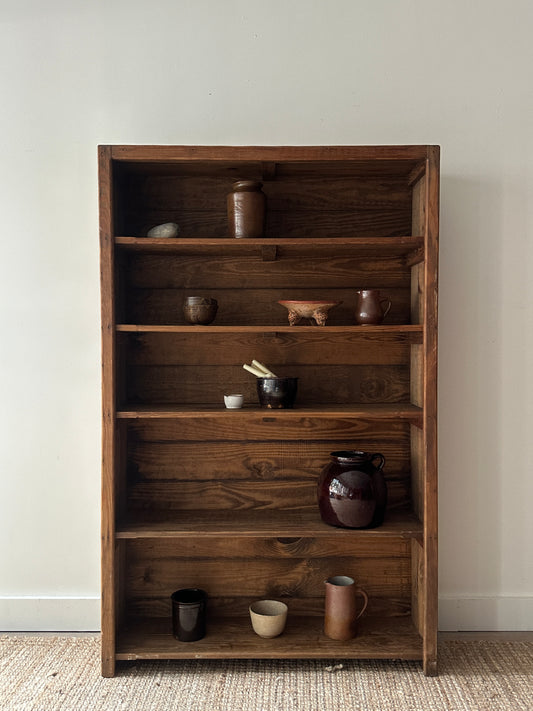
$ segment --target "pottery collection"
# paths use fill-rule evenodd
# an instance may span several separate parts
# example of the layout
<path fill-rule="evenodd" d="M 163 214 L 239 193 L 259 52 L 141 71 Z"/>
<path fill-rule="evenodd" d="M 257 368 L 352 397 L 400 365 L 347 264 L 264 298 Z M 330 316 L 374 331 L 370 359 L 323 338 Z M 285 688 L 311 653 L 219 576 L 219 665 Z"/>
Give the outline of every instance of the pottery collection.
<path fill-rule="evenodd" d="M 320 472 L 317 489 L 318 508 L 322 521 L 329 526 L 358 529 L 378 527 L 383 523 L 387 501 L 387 487 L 383 472 L 385 460 L 382 454 L 353 450 L 331 452 L 329 461 Z M 355 622 L 365 610 L 368 600 L 365 592 L 356 589 L 354 580 L 347 576 L 336 576 L 326 580 L 325 634 L 333 639 L 346 640 L 355 635 Z M 240 180 L 235 182 L 227 200 L 228 227 L 230 235 L 238 239 L 263 238 L 265 229 L 266 199 L 260 181 Z M 278 377 L 260 362 L 253 360 L 251 365 L 244 364 L 244 368 L 256 377 L 256 388 L 260 407 L 267 409 L 289 409 L 294 407 L 298 386 L 298 377 Z M 205 592 L 185 590 L 176 592 L 172 598 L 175 637 L 182 640 L 191 635 L 199 634 L 198 629 L 205 627 Z M 287 615 L 287 606 L 280 601 L 262 600 L 251 604 L 249 610 L 254 631 L 261 637 L 275 637 L 283 632 Z M 323 300 L 285 299 L 277 302 L 288 310 L 289 326 L 295 326 L 303 321 L 325 327 L 330 310 L 343 303 L 337 300 Z M 380 325 L 390 311 L 392 303 L 389 297 L 382 297 L 379 289 L 355 289 L 354 321 L 359 325 Z M 214 321 L 218 307 L 217 299 L 200 296 L 186 297 L 182 307 L 186 322 L 195 325 L 208 325 Z M 147 235 L 154 237 L 176 237 L 180 229 L 176 223 L 166 223 L 152 228 Z M 244 399 L 242 394 L 224 394 L 224 405 L 229 411 L 242 408 Z M 356 598 L 359 593 L 365 602 L 357 613 Z M 196 631 L 185 632 L 183 628 L 191 624 Z M 193 605 L 194 593 L 199 597 Z"/>
<path fill-rule="evenodd" d="M 368 604 L 368 596 L 365 591 L 357 587 L 353 578 L 346 575 L 335 575 L 325 580 L 324 613 L 324 634 L 333 640 L 347 641 L 356 636 L 356 623 L 365 611 Z M 171 595 L 172 617 L 172 633 L 176 640 L 187 643 L 199 641 L 205 637 L 207 632 L 206 616 L 208 595 L 205 590 L 198 588 L 186 588 L 178 590 Z M 273 639 L 283 634 L 287 621 L 289 608 L 285 602 L 269 599 L 253 601 L 249 606 L 250 623 L 254 633 L 263 639 Z M 361 596 L 363 600 L 362 606 L 358 609 L 357 596 Z"/>

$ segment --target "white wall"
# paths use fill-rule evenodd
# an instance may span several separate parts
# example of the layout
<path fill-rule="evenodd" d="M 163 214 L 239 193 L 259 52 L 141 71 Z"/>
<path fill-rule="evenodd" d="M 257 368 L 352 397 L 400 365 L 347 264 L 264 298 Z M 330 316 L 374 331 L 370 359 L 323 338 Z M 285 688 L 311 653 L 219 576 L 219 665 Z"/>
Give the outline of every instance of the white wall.
<path fill-rule="evenodd" d="M 442 146 L 440 390 L 441 622 L 442 629 L 532 629 L 533 612 L 533 516 L 533 437 L 532 234 L 533 4 L 528 0 L 327 0 L 150 0 L 47 0 L 1 0 L 0 53 L 3 94 L 0 116 L 1 362 L 0 629 L 98 629 L 99 561 L 100 369 L 96 146 L 100 143 L 265 144 L 383 144 L 436 143 Z"/>

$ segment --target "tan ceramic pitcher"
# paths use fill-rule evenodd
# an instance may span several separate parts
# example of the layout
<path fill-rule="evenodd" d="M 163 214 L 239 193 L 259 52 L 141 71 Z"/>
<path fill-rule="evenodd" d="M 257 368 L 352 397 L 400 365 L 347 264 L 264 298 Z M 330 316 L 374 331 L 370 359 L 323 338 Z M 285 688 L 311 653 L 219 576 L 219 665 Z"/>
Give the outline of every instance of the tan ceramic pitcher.
<path fill-rule="evenodd" d="M 324 634 L 333 640 L 346 641 L 356 636 L 356 622 L 365 611 L 368 603 L 368 596 L 364 590 L 356 588 L 354 579 L 348 576 L 341 575 L 331 577 L 326 580 Z M 357 612 L 356 597 L 358 593 L 364 600 L 361 610 Z"/>

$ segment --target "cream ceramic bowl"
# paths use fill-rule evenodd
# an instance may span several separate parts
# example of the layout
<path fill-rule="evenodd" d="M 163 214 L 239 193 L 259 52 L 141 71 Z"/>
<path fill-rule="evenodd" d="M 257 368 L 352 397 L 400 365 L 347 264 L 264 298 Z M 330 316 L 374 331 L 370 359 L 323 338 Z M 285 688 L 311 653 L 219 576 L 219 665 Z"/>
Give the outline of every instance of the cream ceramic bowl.
<path fill-rule="evenodd" d="M 271 638 L 279 636 L 283 632 L 286 623 L 288 608 L 286 604 L 280 601 L 272 600 L 260 600 L 251 604 L 249 608 L 252 626 L 257 635 L 264 638 Z"/>

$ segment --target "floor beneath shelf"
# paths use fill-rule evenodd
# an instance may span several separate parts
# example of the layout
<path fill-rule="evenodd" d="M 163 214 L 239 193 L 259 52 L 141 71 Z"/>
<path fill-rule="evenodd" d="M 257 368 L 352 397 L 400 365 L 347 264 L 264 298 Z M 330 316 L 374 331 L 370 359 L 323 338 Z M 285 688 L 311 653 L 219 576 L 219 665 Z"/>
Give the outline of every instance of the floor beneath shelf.
<path fill-rule="evenodd" d="M 184 643 L 177 640 L 171 635 L 171 619 L 154 619 L 130 622 L 118 635 L 116 656 L 117 660 L 152 659 L 179 659 L 194 658 L 198 659 L 233 658 L 303 658 L 390 659 L 418 660 L 422 658 L 422 639 L 415 629 L 410 618 L 368 618 L 361 621 L 357 637 L 347 642 L 333 641 L 323 634 L 323 617 L 292 616 L 288 619 L 286 629 L 282 635 L 273 639 L 262 639 L 253 632 L 249 618 L 230 618 L 210 621 L 205 638 L 196 642 Z"/>

